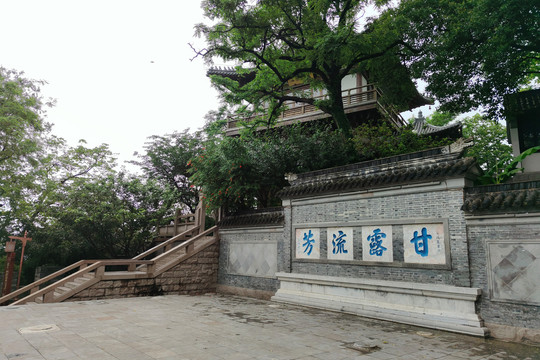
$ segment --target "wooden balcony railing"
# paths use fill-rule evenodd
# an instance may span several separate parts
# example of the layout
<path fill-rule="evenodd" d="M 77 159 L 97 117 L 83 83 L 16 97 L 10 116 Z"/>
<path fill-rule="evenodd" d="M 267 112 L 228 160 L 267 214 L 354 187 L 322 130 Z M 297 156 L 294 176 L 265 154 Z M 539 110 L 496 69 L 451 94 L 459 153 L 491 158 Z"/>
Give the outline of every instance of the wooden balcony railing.
<path fill-rule="evenodd" d="M 342 91 L 342 98 L 344 109 L 347 111 L 355 107 L 372 104 L 374 109 L 376 107 L 380 109 L 382 114 L 390 120 L 395 126 L 399 127 L 403 126 L 405 122 L 398 112 L 389 105 L 383 105 L 382 100 L 383 96 L 380 90 L 373 85 L 367 85 L 348 89 Z M 324 114 L 325 113 L 313 105 L 289 101 L 284 103 L 284 109 L 277 119 L 277 124 L 287 121 Z M 264 118 L 265 114 L 261 114 L 242 119 L 233 119 L 228 122 L 227 127 L 227 133 L 235 131 L 241 128 L 243 123 L 248 123 L 258 118 Z M 316 100 L 328 99 L 328 95 L 316 96 Z"/>

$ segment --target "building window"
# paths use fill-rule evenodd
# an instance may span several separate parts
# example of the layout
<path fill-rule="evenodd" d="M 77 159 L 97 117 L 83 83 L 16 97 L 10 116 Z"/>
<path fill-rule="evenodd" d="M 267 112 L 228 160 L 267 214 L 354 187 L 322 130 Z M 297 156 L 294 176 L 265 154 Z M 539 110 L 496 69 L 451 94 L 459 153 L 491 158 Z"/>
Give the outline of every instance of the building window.
<path fill-rule="evenodd" d="M 536 118 L 532 116 L 527 116 L 518 119 L 518 129 L 519 139 L 520 153 L 530 148 L 540 145 L 540 119 Z"/>

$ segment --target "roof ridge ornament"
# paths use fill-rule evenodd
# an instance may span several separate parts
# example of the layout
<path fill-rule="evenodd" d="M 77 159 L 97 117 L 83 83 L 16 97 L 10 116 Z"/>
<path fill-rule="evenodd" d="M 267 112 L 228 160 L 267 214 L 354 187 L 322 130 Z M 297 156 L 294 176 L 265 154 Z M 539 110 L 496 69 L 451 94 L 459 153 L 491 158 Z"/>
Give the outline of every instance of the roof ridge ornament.
<path fill-rule="evenodd" d="M 474 141 L 472 137 L 466 139 L 464 138 L 460 138 L 458 139 L 453 143 L 447 146 L 442 147 L 441 149 L 441 153 L 446 154 L 451 154 L 462 153 L 465 149 L 470 147 L 474 145 Z"/>

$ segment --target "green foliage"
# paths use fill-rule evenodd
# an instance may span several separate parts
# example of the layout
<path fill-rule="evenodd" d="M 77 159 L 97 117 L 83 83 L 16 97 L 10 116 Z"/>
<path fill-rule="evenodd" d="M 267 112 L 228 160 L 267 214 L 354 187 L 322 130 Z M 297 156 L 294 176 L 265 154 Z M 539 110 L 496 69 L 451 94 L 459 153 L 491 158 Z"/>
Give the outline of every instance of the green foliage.
<path fill-rule="evenodd" d="M 42 99 L 39 86 L 45 83 L 25 79 L 22 73 L 0 68 L 0 242 L 5 243 L 8 235 L 22 235 L 26 229 L 33 240 L 28 243 L 24 271 L 30 280 L 35 267 L 44 264 L 65 265 L 84 258 L 131 257 L 145 248 L 153 238 L 156 227 L 171 215 L 172 204 L 177 200 L 176 193 L 166 186 L 156 172 L 148 175 L 155 179 L 148 180 L 115 172 L 116 161 L 106 144 L 89 149 L 83 140 L 75 147 L 67 145 L 65 140 L 51 134 L 50 127 L 44 120 L 44 108 L 53 104 Z M 160 152 L 161 138 L 156 138 L 156 153 Z"/>
<path fill-rule="evenodd" d="M 154 236 L 156 228 L 170 212 L 170 206 L 174 199 L 172 192 L 160 186 L 156 181 L 150 180 L 143 181 L 135 176 L 112 172 L 103 176 L 96 176 L 91 179 L 78 179 L 60 193 L 56 193 L 54 205 L 42 213 L 46 222 L 31 228 L 33 240 L 28 253 L 30 262 L 36 265 L 49 264 L 65 265 L 84 258 L 130 258 L 146 249 Z"/>
<path fill-rule="evenodd" d="M 384 124 L 380 126 L 364 125 L 354 130 L 354 137 L 346 141 L 341 132 L 322 127 L 314 128 L 299 125 L 275 130 L 256 135 L 247 131 L 240 137 L 212 137 L 205 143 L 203 151 L 191 161 L 191 181 L 203 191 L 210 209 L 224 207 L 226 211 L 233 212 L 238 210 L 281 205 L 276 193 L 288 184 L 284 174 L 318 170 L 368 160 L 431 148 L 448 144 L 447 140 L 435 141 L 429 137 L 417 136 L 411 127 L 398 131 Z"/>
<path fill-rule="evenodd" d="M 478 163 L 484 170 L 497 168 L 497 164 L 502 160 L 507 159 L 512 155 L 512 148 L 507 142 L 506 128 L 502 124 L 497 121 L 489 119 L 479 114 L 476 114 L 470 117 L 467 117 L 461 120 L 463 124 L 463 135 L 466 139 L 472 137 L 474 141 L 474 145 L 467 150 L 467 156 L 471 156 L 476 158 Z"/>
<path fill-rule="evenodd" d="M 302 172 L 346 164 L 358 160 L 350 142 L 346 141 L 339 131 L 333 131 L 326 128 L 308 129 L 299 125 L 268 132 L 258 136 L 246 133 L 239 137 L 212 137 L 206 143 L 201 153 L 190 162 L 192 175 L 190 180 L 204 192 L 210 210 L 223 206 L 228 212 L 256 207 L 262 208 L 281 204 L 275 196 L 276 192 L 280 190 L 287 184 L 284 174 Z"/>
<path fill-rule="evenodd" d="M 44 100 L 40 95 L 40 87 L 45 82 L 26 79 L 24 73 L 0 67 L 0 174 L 5 174 L 10 171 L 12 166 L 19 166 L 21 162 L 33 164 L 37 161 L 33 156 L 43 144 L 42 136 L 51 126 L 42 119 L 46 107 L 52 105 L 51 101 Z"/>
<path fill-rule="evenodd" d="M 435 111 L 434 113 L 426 118 L 426 122 L 433 125 L 438 126 L 444 126 L 448 124 L 455 119 L 456 116 L 454 114 L 447 112 L 443 112 Z"/>
<path fill-rule="evenodd" d="M 475 157 L 479 166 L 484 170 L 491 169 L 500 168 L 499 162 L 503 159 L 503 163 L 508 162 L 512 152 L 512 148 L 507 142 L 507 137 L 506 128 L 499 122 L 479 114 L 475 114 L 469 117 L 466 117 L 459 121 L 463 124 L 462 130 L 464 138 L 472 138 L 474 143 L 466 152 L 466 156 Z M 450 113 L 436 111 L 425 120 L 432 125 L 442 126 L 456 120 L 456 116 Z"/>
<path fill-rule="evenodd" d="M 501 159 L 492 167 L 487 169 L 487 171 L 475 181 L 480 185 L 499 184 L 506 182 L 519 172 L 523 172 L 524 168 L 518 168 L 518 165 L 527 157 L 535 153 L 540 151 L 540 146 L 536 146 L 525 151 L 518 156 L 514 157 L 510 155 Z"/>
<path fill-rule="evenodd" d="M 383 16 L 380 25 L 399 22 L 401 37 L 407 46 L 403 48 L 402 57 L 408 63 L 413 77 L 423 79 L 428 83 L 426 91 L 440 101 L 442 110 L 460 113 L 482 106 L 486 108 L 491 118 L 500 118 L 504 95 L 518 91 L 520 87 L 525 86 L 540 75 L 540 3 L 536 0 L 460 0 L 456 1 L 436 0 L 410 0 L 401 2 L 398 8 L 390 11 Z"/>
<path fill-rule="evenodd" d="M 0 67 L 0 239 L 4 239 L 8 234 L 13 218 L 13 209 L 17 207 L 20 202 L 26 195 L 26 190 L 36 188 L 34 172 L 40 161 L 40 155 L 47 144 L 47 135 L 51 126 L 43 120 L 45 108 L 53 103 L 42 98 L 39 91 L 44 82 L 31 80 L 24 77 L 24 73 Z"/>
<path fill-rule="evenodd" d="M 159 181 L 164 186 L 170 187 L 174 193 L 177 207 L 185 208 L 188 212 L 193 213 L 198 203 L 198 194 L 196 189 L 192 187 L 188 177 L 188 163 L 200 150 L 201 139 L 199 134 L 190 134 L 188 130 L 181 132 L 176 132 L 162 136 L 151 136 L 145 145 L 145 154 L 138 154 L 139 161 L 131 162 L 140 166 L 147 178 Z"/>
<path fill-rule="evenodd" d="M 363 124 L 355 129 L 353 135 L 353 141 L 355 148 L 363 160 L 369 160 L 418 151 L 441 146 L 448 145 L 452 141 L 447 139 L 435 140 L 428 136 L 419 136 L 413 132 L 412 125 L 410 125 L 397 131 L 386 124 L 377 125 L 369 124 Z"/>
<path fill-rule="evenodd" d="M 215 58 L 242 63 L 235 70 L 245 76 L 239 81 L 213 75 L 212 81 L 222 93 L 226 103 L 237 106 L 241 113 L 265 113 L 269 116 L 262 120 L 270 124 L 280 112 L 285 100 L 314 105 L 324 112 L 331 115 L 335 123 L 346 135 L 350 135 L 350 125 L 343 108 L 341 83 L 343 78 L 351 73 L 362 71 L 370 72 L 387 86 L 387 96 L 398 94 L 392 98 L 405 103 L 416 93 L 407 72 L 400 64 L 396 53 L 400 47 L 396 26 L 366 27 L 363 31 L 364 11 L 372 4 L 379 6 L 385 5 L 388 1 L 309 1 L 265 0 L 256 2 L 221 0 L 205 0 L 203 6 L 206 17 L 212 21 L 212 25 L 199 24 L 196 28 L 197 34 L 205 37 L 208 47 L 196 53 L 210 62 Z M 293 80 L 309 84 L 312 89 L 325 89 L 327 94 L 327 99 L 316 99 L 312 93 L 304 91 L 290 91 L 289 84 Z M 378 65 L 379 60 L 391 65 L 391 70 Z M 394 74 L 390 82 L 387 78 L 389 73 Z M 246 102 L 251 104 L 251 108 L 245 106 Z"/>

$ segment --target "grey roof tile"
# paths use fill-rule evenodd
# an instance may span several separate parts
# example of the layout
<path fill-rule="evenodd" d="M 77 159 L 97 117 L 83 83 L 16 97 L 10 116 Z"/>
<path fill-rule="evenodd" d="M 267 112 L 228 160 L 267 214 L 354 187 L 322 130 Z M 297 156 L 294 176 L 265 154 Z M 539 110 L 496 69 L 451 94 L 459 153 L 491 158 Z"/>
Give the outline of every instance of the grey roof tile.
<path fill-rule="evenodd" d="M 540 210 L 540 181 L 530 181 L 532 182 L 514 183 L 496 185 L 482 186 L 466 189 L 465 198 L 462 210 L 471 214 L 494 214 L 511 212 L 516 213 L 536 212 Z"/>

